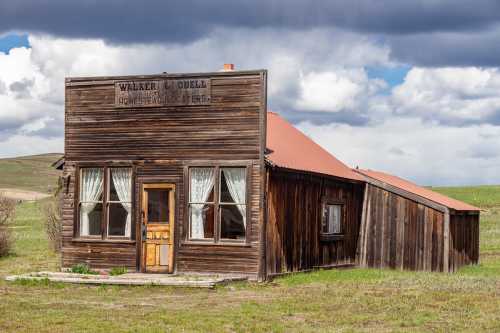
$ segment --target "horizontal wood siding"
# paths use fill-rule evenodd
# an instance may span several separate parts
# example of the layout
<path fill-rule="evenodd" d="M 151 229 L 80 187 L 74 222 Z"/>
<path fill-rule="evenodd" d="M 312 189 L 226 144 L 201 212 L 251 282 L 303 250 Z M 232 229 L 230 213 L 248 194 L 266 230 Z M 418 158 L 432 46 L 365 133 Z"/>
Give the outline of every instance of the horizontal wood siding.
<path fill-rule="evenodd" d="M 365 209 L 359 238 L 357 260 L 361 266 L 413 270 L 443 271 L 444 231 L 444 213 L 380 188 L 371 184 L 367 184 Z"/>
<path fill-rule="evenodd" d="M 449 263 L 450 267 L 450 271 L 455 271 L 464 265 L 474 264 L 478 264 L 479 260 L 479 214 L 470 215 L 472 214 L 451 214 L 450 219 L 450 245 L 449 249 L 450 253 L 450 258 Z"/>
<path fill-rule="evenodd" d="M 175 260 L 177 271 L 216 272 L 238 272 L 253 276 L 258 274 L 259 228 L 262 186 L 265 127 L 265 93 L 266 75 L 265 71 L 214 73 L 197 76 L 211 79 L 211 105 L 122 108 L 115 108 L 115 81 L 129 78 L 68 79 L 66 85 L 65 142 L 65 173 L 71 176 L 71 182 L 64 199 L 65 204 L 63 250 L 63 266 L 67 267 L 79 262 L 86 262 L 94 267 L 107 268 L 118 265 L 136 268 L 138 261 L 135 244 L 107 243 L 83 243 L 73 241 L 76 167 L 86 164 L 124 162 L 134 166 L 136 178 L 135 185 L 134 225 L 139 243 L 140 227 L 140 185 L 145 182 L 172 182 L 176 184 L 177 205 L 176 214 L 176 256 Z M 251 214 L 249 241 L 246 246 L 196 246 L 184 243 L 187 219 L 184 213 L 185 198 L 183 173 L 185 166 L 204 161 L 219 163 L 242 161 L 251 165 L 252 180 L 249 207 Z M 161 79 L 168 76 L 140 78 L 142 79 Z"/>
<path fill-rule="evenodd" d="M 268 180 L 266 242 L 266 267 L 268 275 L 305 270 L 321 266 L 350 264 L 354 263 L 360 219 L 363 194 L 363 185 L 350 183 L 319 176 L 285 171 L 277 168 L 268 168 L 269 175 Z M 343 215 L 344 236 L 342 240 L 326 241 L 320 241 L 322 199 L 325 195 L 344 204 Z"/>
<path fill-rule="evenodd" d="M 256 74 L 245 77 L 212 77 L 212 104 L 208 106 L 159 107 L 139 108 L 115 108 L 114 84 L 91 86 L 67 86 L 66 95 L 69 101 L 66 114 L 65 140 L 66 138 L 65 155 L 67 161 L 117 160 L 122 159 L 133 160 L 156 159 L 166 160 L 199 159 L 220 159 L 224 160 L 245 159 L 259 160 L 260 148 L 259 122 L 262 94 L 261 88 L 262 84 L 260 76 Z"/>

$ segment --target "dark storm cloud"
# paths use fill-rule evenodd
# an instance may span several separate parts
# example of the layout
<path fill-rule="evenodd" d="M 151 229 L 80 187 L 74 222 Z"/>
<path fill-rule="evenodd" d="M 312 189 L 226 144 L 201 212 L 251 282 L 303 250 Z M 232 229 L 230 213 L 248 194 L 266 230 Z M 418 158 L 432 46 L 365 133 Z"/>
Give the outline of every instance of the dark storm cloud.
<path fill-rule="evenodd" d="M 426 34 L 401 35 L 388 37 L 388 42 L 391 46 L 391 55 L 398 60 L 421 66 L 428 66 L 432 67 L 443 66 L 476 66 L 493 67 L 500 66 L 500 24 L 483 31 L 477 31 L 457 33 L 455 32 L 445 32 Z"/>
<path fill-rule="evenodd" d="M 102 38 L 108 41 L 120 43 L 140 42 L 188 42 L 207 35 L 216 27 L 241 27 L 245 28 L 266 27 L 290 29 L 303 29 L 334 26 L 356 31 L 389 34 L 402 34 L 438 31 L 460 31 L 482 29 L 500 20 L 500 2 L 493 0 L 402 1 L 398 0 L 376 1 L 370 0 L 336 1 L 260 0 L 225 1 L 220 0 L 148 1 L 126 1 L 112 0 L 108 1 L 84 0 L 78 1 L 56 0 L 15 0 L 0 3 L 0 32 L 16 31 L 42 32 L 65 37 Z"/>
<path fill-rule="evenodd" d="M 309 122 L 315 125 L 323 125 L 331 123 L 341 123 L 348 124 L 354 126 L 365 126 L 369 124 L 370 118 L 365 114 L 350 111 L 330 112 L 322 112 L 293 110 L 291 111 L 278 111 L 283 116 L 289 121 L 295 124 L 302 122 Z M 280 110 L 277 107 L 276 110 Z"/>

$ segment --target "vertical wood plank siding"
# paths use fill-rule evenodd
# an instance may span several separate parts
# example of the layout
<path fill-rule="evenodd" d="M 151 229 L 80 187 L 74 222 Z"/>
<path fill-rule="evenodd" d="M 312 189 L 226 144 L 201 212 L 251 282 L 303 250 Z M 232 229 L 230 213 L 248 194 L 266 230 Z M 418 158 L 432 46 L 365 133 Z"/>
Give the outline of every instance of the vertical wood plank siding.
<path fill-rule="evenodd" d="M 276 168 L 268 168 L 267 218 L 266 267 L 268 275 L 305 270 L 320 266 L 351 264 L 355 263 L 355 254 L 363 201 L 364 184 L 356 184 L 314 175 L 291 172 Z M 340 240 L 320 241 L 322 199 L 323 195 L 336 200 L 344 204 L 342 219 L 343 219 L 344 237 Z"/>
<path fill-rule="evenodd" d="M 411 270 L 443 271 L 443 257 L 444 239 L 443 235 L 444 213 L 367 183 L 366 198 L 366 211 L 361 226 L 361 236 L 358 243 L 357 258 L 358 264 L 362 266 Z"/>
<path fill-rule="evenodd" d="M 70 176 L 70 185 L 65 195 L 64 202 L 62 263 L 64 268 L 83 261 L 96 268 L 109 268 L 113 266 L 126 266 L 132 269 L 137 269 L 140 235 L 140 194 L 141 184 L 147 182 L 171 182 L 176 184 L 176 255 L 175 262 L 177 271 L 237 273 L 253 276 L 258 274 L 260 208 L 264 206 L 260 196 L 263 190 L 261 180 L 264 174 L 263 161 L 263 130 L 265 126 L 265 99 L 266 71 L 245 72 L 211 73 L 191 76 L 211 78 L 211 104 L 202 106 L 177 106 L 129 108 L 115 108 L 114 81 L 135 79 L 121 77 L 85 79 L 67 79 L 66 84 L 65 142 L 65 174 Z M 186 199 L 184 179 L 184 168 L 192 163 L 199 163 L 204 161 L 217 164 L 239 161 L 250 166 L 251 180 L 250 196 L 247 201 L 250 212 L 248 243 L 242 246 L 198 245 L 187 244 L 185 228 L 187 221 L 184 210 Z M 137 243 L 79 242 L 74 239 L 75 186 L 76 170 L 83 163 L 113 163 L 118 160 L 134 166 L 135 176 L 135 207 L 133 224 Z M 141 80 L 164 78 L 168 76 L 156 76 L 140 77 Z"/>
<path fill-rule="evenodd" d="M 450 242 L 449 253 L 450 257 L 449 261 L 450 271 L 455 271 L 463 265 L 476 264 L 479 262 L 479 214 L 460 214 L 456 213 L 450 215 Z"/>
<path fill-rule="evenodd" d="M 479 236 L 479 215 L 464 214 L 460 215 L 450 214 L 450 234 L 445 236 L 445 213 L 409 199 L 371 184 L 367 184 L 364 206 L 366 210 L 363 215 L 357 253 L 357 261 L 360 266 L 371 267 L 387 267 L 395 269 L 432 271 L 455 271 L 459 266 L 478 262 Z M 445 255 L 447 255 L 449 270 L 446 266 Z M 449 250 L 449 254 L 445 254 L 445 250 Z M 445 241 L 450 242 L 445 247 Z"/>

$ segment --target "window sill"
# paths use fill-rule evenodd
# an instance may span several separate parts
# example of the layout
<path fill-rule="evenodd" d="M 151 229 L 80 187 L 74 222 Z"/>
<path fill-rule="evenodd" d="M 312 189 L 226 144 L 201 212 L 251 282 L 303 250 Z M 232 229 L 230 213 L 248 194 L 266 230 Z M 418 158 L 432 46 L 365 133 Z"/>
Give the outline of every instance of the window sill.
<path fill-rule="evenodd" d="M 131 244 L 135 244 L 136 242 L 135 240 L 127 239 L 111 239 L 91 238 L 74 238 L 73 237 L 72 242 L 85 243 L 114 243 Z"/>
<path fill-rule="evenodd" d="M 185 241 L 181 242 L 181 246 L 202 246 L 223 247 L 251 247 L 252 245 L 251 243 L 241 242 L 231 242 L 227 241 L 221 242 L 216 243 L 207 241 L 208 242 L 202 241 L 196 241 L 192 240 L 194 241 Z"/>
<path fill-rule="evenodd" d="M 325 242 L 341 240 L 345 239 L 344 238 L 344 234 L 321 234 L 320 237 L 320 241 Z"/>

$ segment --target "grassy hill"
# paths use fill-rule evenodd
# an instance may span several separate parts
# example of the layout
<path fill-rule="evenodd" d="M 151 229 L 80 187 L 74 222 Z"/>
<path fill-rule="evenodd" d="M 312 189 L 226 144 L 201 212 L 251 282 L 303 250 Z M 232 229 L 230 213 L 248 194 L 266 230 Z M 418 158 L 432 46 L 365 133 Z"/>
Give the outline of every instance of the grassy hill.
<path fill-rule="evenodd" d="M 468 203 L 481 208 L 489 208 L 494 207 L 499 205 L 500 201 L 500 185 L 484 185 L 482 186 L 451 187 L 430 187 L 431 190 L 435 191 L 448 196 Z"/>
<path fill-rule="evenodd" d="M 0 159 L 0 188 L 9 188 L 35 191 L 45 193 L 51 193 L 56 187 L 60 171 L 54 169 L 51 165 L 63 155 L 54 153 L 52 154 L 46 154 L 20 157 Z"/>

